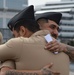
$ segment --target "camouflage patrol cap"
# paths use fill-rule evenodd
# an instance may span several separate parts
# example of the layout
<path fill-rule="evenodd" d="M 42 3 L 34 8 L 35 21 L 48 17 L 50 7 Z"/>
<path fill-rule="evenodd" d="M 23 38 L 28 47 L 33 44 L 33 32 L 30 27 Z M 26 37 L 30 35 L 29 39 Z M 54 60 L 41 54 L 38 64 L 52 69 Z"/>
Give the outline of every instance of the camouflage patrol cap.
<path fill-rule="evenodd" d="M 35 19 L 36 19 L 37 22 L 39 19 L 43 19 L 43 18 L 51 20 L 57 23 L 58 25 L 61 19 L 62 15 L 60 12 L 47 12 L 42 14 L 36 15 Z"/>
<path fill-rule="evenodd" d="M 28 20 L 34 20 L 35 22 L 34 11 L 34 7 L 35 6 L 31 5 L 29 6 L 23 10 L 21 11 L 17 14 L 8 22 L 8 26 L 11 31 L 12 31 L 13 27 L 21 20 L 23 19 Z"/>

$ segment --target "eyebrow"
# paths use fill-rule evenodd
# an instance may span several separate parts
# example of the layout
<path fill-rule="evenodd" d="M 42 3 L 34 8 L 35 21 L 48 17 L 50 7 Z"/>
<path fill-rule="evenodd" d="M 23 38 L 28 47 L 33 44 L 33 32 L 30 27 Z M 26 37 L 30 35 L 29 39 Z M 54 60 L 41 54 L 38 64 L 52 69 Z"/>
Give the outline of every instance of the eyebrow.
<path fill-rule="evenodd" d="M 57 27 L 58 30 L 59 28 L 59 26 L 57 26 L 54 24 L 49 25 L 52 26 Z"/>
<path fill-rule="evenodd" d="M 54 26 L 58 28 L 60 27 L 55 25 L 57 24 L 49 24 Z"/>

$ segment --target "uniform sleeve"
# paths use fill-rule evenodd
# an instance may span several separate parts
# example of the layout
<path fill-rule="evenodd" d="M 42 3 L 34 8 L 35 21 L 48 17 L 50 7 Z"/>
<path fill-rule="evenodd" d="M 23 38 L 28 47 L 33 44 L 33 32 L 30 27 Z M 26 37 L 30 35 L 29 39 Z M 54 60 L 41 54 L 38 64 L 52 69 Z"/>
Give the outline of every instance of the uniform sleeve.
<path fill-rule="evenodd" d="M 18 56 L 20 52 L 21 48 L 21 44 L 20 43 L 22 42 L 18 41 L 18 39 L 12 39 L 10 40 L 6 43 L 2 45 L 0 45 L 0 61 L 4 61 L 7 60 L 12 59 L 16 60 L 19 56 Z"/>
<path fill-rule="evenodd" d="M 8 61 L 1 62 L 0 65 L 0 69 L 4 67 L 8 67 L 12 69 L 16 69 L 16 68 L 15 64 L 13 60 L 6 60 Z"/>

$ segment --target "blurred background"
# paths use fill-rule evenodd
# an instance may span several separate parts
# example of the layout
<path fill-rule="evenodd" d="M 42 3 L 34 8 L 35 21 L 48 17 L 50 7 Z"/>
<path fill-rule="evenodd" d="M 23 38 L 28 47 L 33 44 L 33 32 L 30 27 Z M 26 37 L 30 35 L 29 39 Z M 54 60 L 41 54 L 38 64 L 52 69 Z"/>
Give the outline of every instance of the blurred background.
<path fill-rule="evenodd" d="M 30 5 L 34 5 L 35 9 L 34 7 L 35 11 L 35 15 L 36 15 L 46 12 L 61 12 L 62 14 L 62 18 L 60 22 L 60 28 L 58 40 L 64 43 L 74 46 L 74 0 L 0 0 L 0 31 L 2 32 L 3 36 L 3 42 L 5 42 L 12 37 L 11 31 L 8 29 L 7 24 L 8 22 L 13 16 L 26 7 Z M 70 64 L 70 72 L 72 72 L 73 74 L 74 75 L 74 63 L 72 61 Z"/>

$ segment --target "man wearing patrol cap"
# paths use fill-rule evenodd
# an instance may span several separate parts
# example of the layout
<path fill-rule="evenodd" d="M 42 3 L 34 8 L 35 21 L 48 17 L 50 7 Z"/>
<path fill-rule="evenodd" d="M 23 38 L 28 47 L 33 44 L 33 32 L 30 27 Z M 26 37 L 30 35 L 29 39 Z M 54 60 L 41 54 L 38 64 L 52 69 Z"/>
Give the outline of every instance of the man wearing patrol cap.
<path fill-rule="evenodd" d="M 41 29 L 48 29 L 53 37 L 56 38 L 58 37 L 58 34 L 59 26 L 58 26 L 62 16 L 62 14 L 58 12 L 46 12 L 48 13 L 44 13 L 36 16 L 36 20 L 38 23 Z"/>
<path fill-rule="evenodd" d="M 61 13 L 55 12 L 46 12 L 48 13 L 44 13 L 36 16 L 36 19 L 39 24 L 41 29 L 48 29 L 49 30 L 51 35 L 55 38 L 57 39 L 58 35 L 59 30 L 58 32 L 59 29 L 59 25 L 62 15 Z M 64 52 L 65 53 L 69 56 L 71 61 L 74 61 L 74 47 L 61 43 L 55 40 L 55 41 L 50 42 L 47 44 L 46 45 L 45 49 L 46 47 L 46 49 L 51 51 L 52 52 L 56 52 L 56 51 L 60 52 Z M 49 20 L 49 21 L 48 22 L 48 20 Z"/>
<path fill-rule="evenodd" d="M 36 20 L 38 23 L 41 29 L 45 29 L 49 30 L 51 35 L 56 39 L 57 39 L 58 35 L 59 30 L 58 32 L 59 29 L 59 25 L 62 15 L 61 13 L 57 12 L 46 12 L 48 13 L 44 13 L 40 15 L 38 15 L 36 16 Z M 72 61 L 74 61 L 74 47 L 61 43 L 55 40 L 56 41 L 53 41 L 47 44 L 45 48 L 50 50 L 51 52 L 56 51 L 62 52 L 60 51 L 64 52 L 69 56 Z M 53 47 L 53 45 L 54 45 L 54 46 Z"/>
<path fill-rule="evenodd" d="M 19 72 L 17 73 L 22 72 L 27 75 L 27 74 L 31 75 L 29 74 L 36 75 L 43 75 L 44 73 L 45 72 L 46 75 L 50 74 L 51 75 L 51 74 L 56 75 L 54 74 L 59 75 L 59 73 L 58 72 L 54 72 L 48 69 L 48 71 L 45 71 L 43 72 L 43 70 L 40 70 L 42 67 L 52 62 L 53 61 L 54 61 L 54 59 L 52 60 L 50 57 L 52 54 L 53 53 L 46 51 L 44 48 L 44 44 L 45 46 L 46 42 L 44 38 L 45 35 L 49 33 L 49 31 L 48 30 L 44 30 L 38 31 L 39 29 L 39 27 L 35 20 L 34 15 L 34 10 L 33 6 L 30 6 L 28 7 L 24 10 L 23 10 L 12 18 L 9 22 L 8 24 L 9 28 L 14 32 L 12 33 L 16 35 L 14 36 L 19 38 L 14 38 L 9 40 L 9 41 L 2 45 L 0 45 L 0 60 L 3 61 L 7 60 L 11 60 L 15 61 L 15 65 L 13 65 L 9 63 L 9 64 L 6 63 L 6 65 L 5 64 L 1 66 L 4 67 L 5 67 L 7 65 L 8 65 L 8 68 L 10 64 L 11 67 L 12 65 L 12 67 L 9 68 L 12 68 L 15 66 L 15 67 L 17 71 L 14 71 L 14 70 L 7 73 L 10 73 L 10 75 L 13 73 L 13 74 L 17 72 Z M 24 71 L 25 69 L 27 70 L 31 70 L 33 71 Z M 55 67 L 54 65 L 55 69 L 57 67 L 55 63 Z M 34 71 L 32 70 L 36 70 L 37 71 Z M 21 73 L 18 75 L 23 74 Z M 54 55 L 53 55 L 54 57 L 56 56 Z M 59 59 L 61 57 L 60 55 Z M 23 36 L 21 37 L 18 36 Z M 3 71 L 2 73 L 4 73 Z"/>

